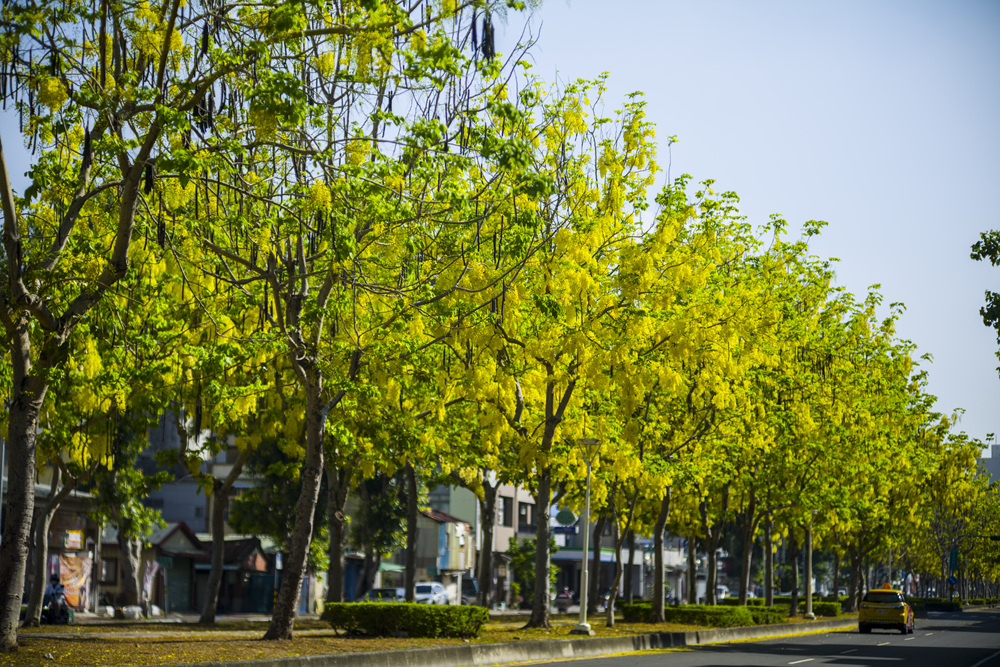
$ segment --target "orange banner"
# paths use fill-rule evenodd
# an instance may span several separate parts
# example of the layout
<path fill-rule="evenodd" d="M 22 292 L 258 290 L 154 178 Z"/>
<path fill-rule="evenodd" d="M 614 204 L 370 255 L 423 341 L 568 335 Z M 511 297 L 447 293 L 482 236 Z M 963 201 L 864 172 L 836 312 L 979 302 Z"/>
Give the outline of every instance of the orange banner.
<path fill-rule="evenodd" d="M 60 554 L 59 558 L 60 578 L 64 586 L 67 603 L 73 608 L 83 608 L 92 572 L 92 559 L 89 554 L 80 556 L 71 554 Z"/>

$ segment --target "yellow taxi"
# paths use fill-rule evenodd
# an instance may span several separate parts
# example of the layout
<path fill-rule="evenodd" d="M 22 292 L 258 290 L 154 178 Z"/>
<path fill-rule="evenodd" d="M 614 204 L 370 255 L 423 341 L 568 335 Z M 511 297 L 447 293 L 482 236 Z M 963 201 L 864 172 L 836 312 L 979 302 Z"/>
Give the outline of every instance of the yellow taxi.
<path fill-rule="evenodd" d="M 913 633 L 914 629 L 914 615 L 911 606 L 905 601 L 905 597 L 902 591 L 889 588 L 887 583 L 883 588 L 875 589 L 868 591 L 861 602 L 858 619 L 860 633 L 870 633 L 873 628 L 887 628 L 898 629 L 902 634 Z"/>

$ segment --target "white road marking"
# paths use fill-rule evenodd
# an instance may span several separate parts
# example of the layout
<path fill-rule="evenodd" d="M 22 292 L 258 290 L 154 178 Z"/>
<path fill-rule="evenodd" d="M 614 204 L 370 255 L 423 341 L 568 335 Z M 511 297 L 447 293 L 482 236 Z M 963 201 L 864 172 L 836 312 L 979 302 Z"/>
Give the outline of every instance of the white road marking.
<path fill-rule="evenodd" d="M 885 642 L 877 644 L 877 646 L 883 646 L 888 645 L 892 642 Z"/>
<path fill-rule="evenodd" d="M 994 658 L 1000 655 L 1000 651 L 998 651 L 993 654 L 987 657 L 971 666 L 972 667 L 979 667 L 984 664 L 988 662 Z"/>
<path fill-rule="evenodd" d="M 842 654 L 846 654 L 855 652 L 859 649 L 850 649 L 842 652 Z"/>
<path fill-rule="evenodd" d="M 906 641 L 911 641 L 917 638 L 913 637 L 910 637 L 903 640 Z"/>
<path fill-rule="evenodd" d="M 791 662 L 787 664 L 792 665 L 813 661 L 815 659 L 809 658 L 808 659 L 804 659 Z"/>
<path fill-rule="evenodd" d="M 930 633 L 924 633 L 924 636 L 929 636 L 935 634 L 932 632 L 928 632 Z"/>

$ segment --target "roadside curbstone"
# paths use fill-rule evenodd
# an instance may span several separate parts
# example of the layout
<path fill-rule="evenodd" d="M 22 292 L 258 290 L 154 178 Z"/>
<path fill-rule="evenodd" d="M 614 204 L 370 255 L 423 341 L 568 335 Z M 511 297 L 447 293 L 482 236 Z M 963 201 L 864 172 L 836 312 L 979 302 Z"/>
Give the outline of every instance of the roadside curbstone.
<path fill-rule="evenodd" d="M 189 664 L 183 667 L 456 667 L 482 667 L 506 663 L 588 657 L 630 652 L 772 637 L 791 634 L 820 632 L 856 626 L 856 619 L 836 619 L 814 622 L 728 628 L 672 633 L 657 633 L 624 637 L 566 639 L 466 645 L 443 647 L 347 653 L 280 658 L 250 661 L 236 661 Z"/>

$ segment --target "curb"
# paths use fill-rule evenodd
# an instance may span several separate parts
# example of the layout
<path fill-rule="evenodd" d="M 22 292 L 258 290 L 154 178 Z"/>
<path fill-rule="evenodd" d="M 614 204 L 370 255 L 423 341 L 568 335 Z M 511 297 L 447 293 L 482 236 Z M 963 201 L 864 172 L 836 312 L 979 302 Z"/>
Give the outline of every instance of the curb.
<path fill-rule="evenodd" d="M 602 656 L 612 654 L 742 640 L 757 639 L 793 634 L 807 634 L 856 626 L 856 618 L 821 621 L 671 633 L 660 633 L 623 637 L 530 641 L 510 643 L 478 644 L 445 647 L 317 655 L 246 661 L 232 661 L 188 664 L 182 667 L 266 667 L 416 667 L 480 667 L 505 663 Z"/>

